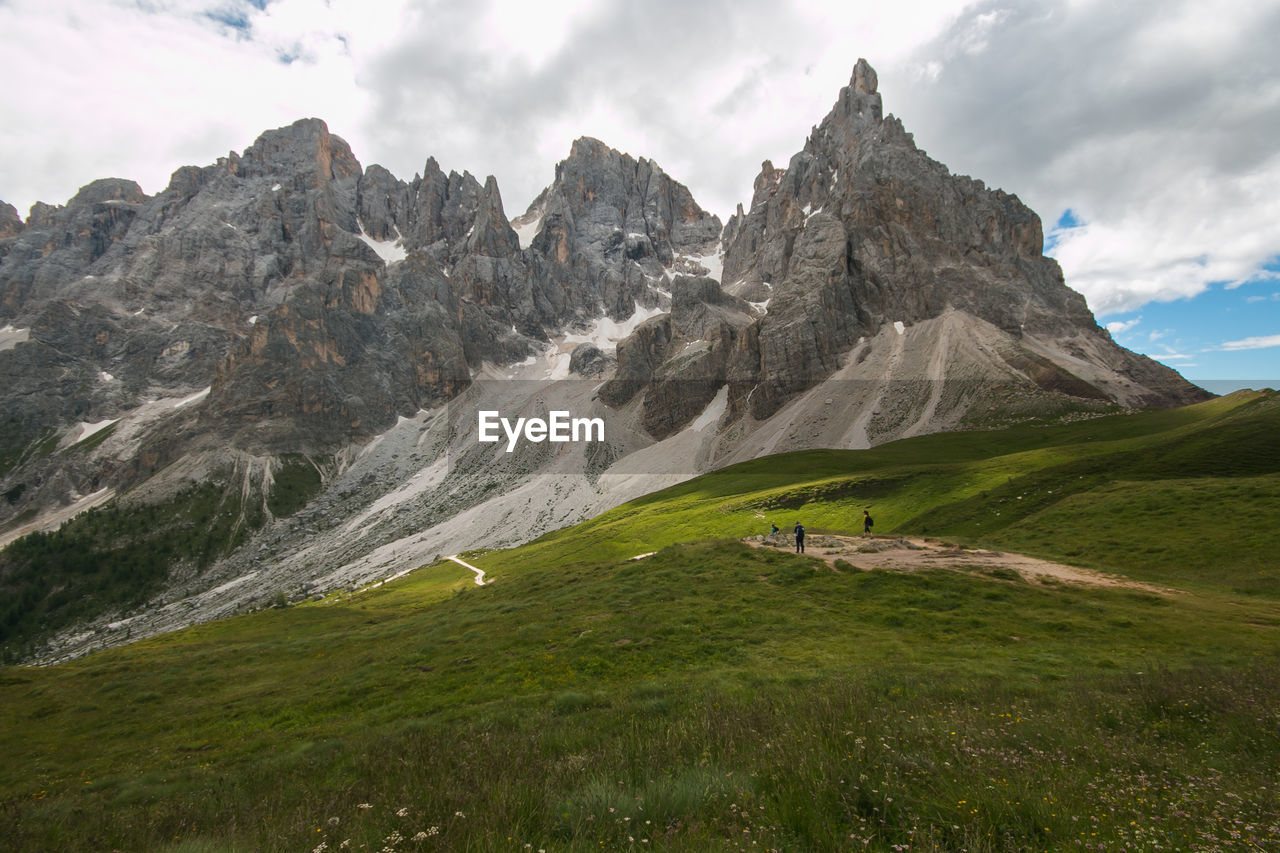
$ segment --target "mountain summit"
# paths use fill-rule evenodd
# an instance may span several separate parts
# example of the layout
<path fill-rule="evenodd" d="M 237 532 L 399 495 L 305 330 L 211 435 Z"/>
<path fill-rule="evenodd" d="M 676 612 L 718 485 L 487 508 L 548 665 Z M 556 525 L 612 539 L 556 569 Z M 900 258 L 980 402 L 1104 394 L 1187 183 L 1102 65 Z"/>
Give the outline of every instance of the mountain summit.
<path fill-rule="evenodd" d="M 359 163 L 346 143 L 315 118 L 265 133 L 241 154 L 176 170 L 167 189 L 149 198 L 130 180 L 96 180 L 60 208 L 37 203 L 25 221 L 0 202 L 0 460 L 0 542 L 58 524 L 95 505 L 167 519 L 129 534 L 132 544 L 183 538 L 166 563 L 128 596 L 59 614 L 51 590 L 77 582 L 0 554 L 0 578 L 31 604 L 13 619 L 48 633 L 95 612 L 109 643 L 123 625 L 134 636 L 260 604 L 274 594 L 360 583 L 410 569 L 434 554 L 521 541 L 712 467 L 773 452 L 810 447 L 866 447 L 910 434 L 1197 401 L 1207 396 L 1172 371 L 1114 344 L 1044 250 L 1040 219 L 1014 196 L 950 172 L 918 149 L 898 119 L 884 115 L 875 71 L 860 59 L 834 107 L 783 169 L 764 162 L 750 201 L 723 226 L 656 164 L 580 138 L 527 212 L 509 221 L 496 180 L 443 170 L 432 157 L 411 181 Z M 606 422 L 607 440 L 589 448 L 536 444 L 512 453 L 478 441 L 476 412 L 489 409 L 540 417 L 559 404 Z M 84 638 L 51 646 L 52 656 L 85 648 Z"/>

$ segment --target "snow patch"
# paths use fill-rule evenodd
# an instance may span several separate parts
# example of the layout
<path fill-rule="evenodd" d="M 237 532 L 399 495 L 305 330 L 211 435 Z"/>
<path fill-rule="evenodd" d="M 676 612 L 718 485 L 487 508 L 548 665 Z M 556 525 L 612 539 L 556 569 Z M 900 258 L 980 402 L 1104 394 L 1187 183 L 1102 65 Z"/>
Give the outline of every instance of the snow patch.
<path fill-rule="evenodd" d="M 548 370 L 545 378 L 549 380 L 558 380 L 567 379 L 570 373 L 571 355 L 568 353 L 559 353 L 555 355 L 554 360 L 551 366 Z"/>
<path fill-rule="evenodd" d="M 211 386 L 204 389 L 178 401 L 173 404 L 174 409 L 180 408 L 199 401 L 207 397 L 211 390 Z"/>
<path fill-rule="evenodd" d="M 10 324 L 6 324 L 0 331 L 0 351 L 11 349 L 17 344 L 29 340 L 29 329 L 20 329 L 16 328 Z"/>
<path fill-rule="evenodd" d="M 278 191 L 282 188 L 280 183 L 276 183 L 271 187 L 271 191 L 276 192 L 274 191 Z"/>
<path fill-rule="evenodd" d="M 403 239 L 398 229 L 393 227 L 396 236 L 394 240 L 381 241 L 373 239 L 366 231 L 362 223 L 358 221 L 360 232 L 358 236 L 378 254 L 387 266 L 403 260 L 407 257 L 407 252 L 402 246 Z"/>
<path fill-rule="evenodd" d="M 677 255 L 677 260 L 687 260 L 697 264 L 707 269 L 707 276 L 721 283 L 723 273 L 724 251 L 719 248 L 714 252 L 702 255 Z M 668 273 L 672 272 L 669 267 Z"/>
<path fill-rule="evenodd" d="M 114 381 L 115 377 L 111 374 L 104 371 L 100 371 L 98 376 L 99 380 L 104 383 Z"/>
<path fill-rule="evenodd" d="M 118 422 L 120 418 L 116 418 L 94 423 L 80 422 L 77 427 L 78 432 L 73 443 L 81 442 L 89 438 L 104 429 Z"/>
<path fill-rule="evenodd" d="M 761 314 L 767 314 L 768 307 L 771 301 L 771 297 L 759 302 L 748 302 L 753 308 L 755 310 Z"/>
<path fill-rule="evenodd" d="M 256 325 L 259 319 L 259 315 L 252 315 L 246 320 L 250 326 Z"/>
<path fill-rule="evenodd" d="M 540 228 L 543 220 L 543 215 L 539 214 L 535 219 L 521 224 L 513 224 L 513 229 L 517 234 L 519 245 L 522 250 L 530 247 Z"/>
<path fill-rule="evenodd" d="M 637 306 L 629 318 L 618 323 L 607 317 L 598 317 L 585 333 L 572 333 L 564 336 L 563 343 L 574 344 L 591 343 L 603 352 L 615 352 L 617 343 L 629 337 L 639 325 L 647 320 L 665 313 L 660 307 L 644 308 Z M 567 376 L 567 359 L 565 376 Z"/>
<path fill-rule="evenodd" d="M 727 408 L 728 396 L 728 385 L 721 387 L 717 394 L 700 415 L 687 429 L 696 432 L 701 432 L 716 424 L 723 415 Z"/>
<path fill-rule="evenodd" d="M 893 324 L 894 329 L 896 330 L 897 334 L 902 335 L 905 333 L 905 324 L 901 321 L 895 321 Z"/>

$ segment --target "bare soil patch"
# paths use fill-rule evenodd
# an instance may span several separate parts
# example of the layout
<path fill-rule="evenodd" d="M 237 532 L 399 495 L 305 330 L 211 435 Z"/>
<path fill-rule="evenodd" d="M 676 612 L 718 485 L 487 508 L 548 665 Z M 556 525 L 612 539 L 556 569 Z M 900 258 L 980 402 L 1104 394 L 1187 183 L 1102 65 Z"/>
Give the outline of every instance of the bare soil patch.
<path fill-rule="evenodd" d="M 861 570 L 919 571 L 925 569 L 940 568 L 980 573 L 1000 578 L 1003 573 L 1013 572 L 1028 581 L 1044 583 L 1068 583 L 1104 587 L 1135 589 L 1162 595 L 1173 594 L 1172 590 L 1084 568 L 1043 560 L 1020 554 L 968 548 L 934 539 L 875 536 L 867 537 L 811 534 L 805 538 L 806 555 L 821 558 L 837 570 L 836 561 L 842 560 Z M 780 532 L 774 536 L 752 536 L 742 540 L 751 547 L 794 551 L 794 537 Z"/>

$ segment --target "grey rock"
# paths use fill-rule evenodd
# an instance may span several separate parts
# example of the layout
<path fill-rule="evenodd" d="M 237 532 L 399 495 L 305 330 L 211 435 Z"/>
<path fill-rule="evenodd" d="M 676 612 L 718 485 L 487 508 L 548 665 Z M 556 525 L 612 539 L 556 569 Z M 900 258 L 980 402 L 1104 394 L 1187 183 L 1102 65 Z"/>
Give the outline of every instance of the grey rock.
<path fill-rule="evenodd" d="M 23 223 L 15 207 L 11 204 L 0 200 L 0 242 L 17 236 L 23 229 Z"/>
<path fill-rule="evenodd" d="M 577 346 L 571 354 L 569 367 L 570 373 L 585 377 L 595 377 L 605 374 L 616 364 L 616 359 L 606 355 L 592 343 L 584 343 Z"/>

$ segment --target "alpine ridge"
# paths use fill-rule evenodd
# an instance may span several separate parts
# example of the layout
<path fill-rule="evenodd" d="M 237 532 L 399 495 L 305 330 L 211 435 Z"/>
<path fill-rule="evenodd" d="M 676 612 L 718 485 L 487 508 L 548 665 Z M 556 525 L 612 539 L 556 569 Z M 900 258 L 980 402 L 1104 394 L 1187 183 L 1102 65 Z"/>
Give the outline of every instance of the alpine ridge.
<path fill-rule="evenodd" d="M 783 169 L 764 162 L 750 202 L 723 224 L 656 164 L 582 137 L 526 212 L 510 219 L 495 179 L 444 171 L 432 157 L 410 181 L 358 162 L 347 144 L 314 117 L 273 131 L 206 167 L 182 166 L 155 197 L 125 179 L 95 180 L 61 207 L 36 203 L 25 220 L 0 202 L 0 544 L 59 525 L 93 507 L 160 514 L 164 522 L 96 539 L 96 547 L 176 540 L 163 572 L 114 600 L 9 552 L 0 552 L 0 584 L 17 600 L 3 644 L 23 641 L 28 659 L 50 660 L 267 603 L 375 581 L 413 568 L 436 555 L 521 542 L 704 470 L 770 453 L 813 447 L 859 448 L 918 433 L 1194 402 L 1209 396 L 1167 368 L 1115 345 L 1043 250 L 1041 220 L 1012 195 L 950 172 L 918 149 L 898 119 L 884 115 L 875 71 L 861 59 L 833 108 Z M 476 442 L 476 411 L 532 415 L 562 408 L 605 420 L 607 441 L 592 445 L 501 447 Z"/>

